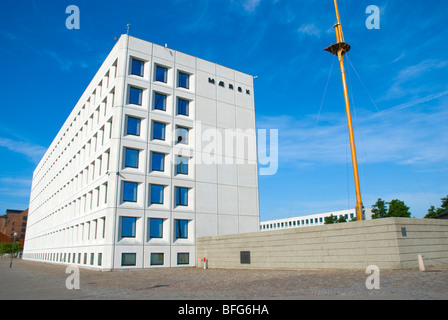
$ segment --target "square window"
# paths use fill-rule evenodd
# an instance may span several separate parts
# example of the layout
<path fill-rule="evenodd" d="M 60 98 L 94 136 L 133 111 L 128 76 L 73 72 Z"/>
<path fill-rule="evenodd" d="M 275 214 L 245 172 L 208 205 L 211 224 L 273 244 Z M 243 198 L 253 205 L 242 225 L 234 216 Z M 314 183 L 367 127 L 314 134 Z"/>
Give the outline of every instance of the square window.
<path fill-rule="evenodd" d="M 183 174 L 188 175 L 188 162 L 189 158 L 178 156 L 180 157 L 176 157 L 176 173 L 179 174 Z"/>
<path fill-rule="evenodd" d="M 187 239 L 188 237 L 188 220 L 181 220 L 177 219 L 175 220 L 176 232 L 176 239 Z"/>
<path fill-rule="evenodd" d="M 180 265 L 188 265 L 189 263 L 189 253 L 178 253 L 177 256 L 177 264 Z"/>
<path fill-rule="evenodd" d="M 164 123 L 154 122 L 153 123 L 153 139 L 162 140 L 164 141 L 165 139 L 165 134 L 166 126 Z"/>
<path fill-rule="evenodd" d="M 164 186 L 160 185 L 151 185 L 151 204 L 163 204 L 163 202 Z"/>
<path fill-rule="evenodd" d="M 149 221 L 150 238 L 162 238 L 163 236 L 163 219 L 157 218 L 150 218 Z"/>
<path fill-rule="evenodd" d="M 165 154 L 154 152 L 151 153 L 152 157 L 152 170 L 155 171 L 164 171 L 165 158 Z"/>
<path fill-rule="evenodd" d="M 163 94 L 157 93 L 155 91 L 154 96 L 154 109 L 165 111 L 166 111 L 166 104 L 167 96 Z"/>
<path fill-rule="evenodd" d="M 138 168 L 139 162 L 139 150 L 125 148 L 125 167 L 136 168 Z"/>
<path fill-rule="evenodd" d="M 189 89 L 189 81 L 190 75 L 179 71 L 178 76 L 178 87 Z"/>
<path fill-rule="evenodd" d="M 151 253 L 150 264 L 153 265 L 163 265 L 164 255 L 163 253 Z"/>
<path fill-rule="evenodd" d="M 164 67 L 157 65 L 156 66 L 156 81 L 167 83 L 167 77 L 168 69 Z"/>
<path fill-rule="evenodd" d="M 140 60 L 134 59 L 133 57 L 132 61 L 131 70 L 131 74 L 143 77 L 144 67 L 144 62 Z"/>
<path fill-rule="evenodd" d="M 177 127 L 176 130 L 176 143 L 187 144 L 188 144 L 189 129 L 182 127 Z"/>
<path fill-rule="evenodd" d="M 188 116 L 189 114 L 189 101 L 187 100 L 182 99 L 178 98 L 178 106 L 177 111 L 178 115 L 183 115 Z"/>
<path fill-rule="evenodd" d="M 121 265 L 124 266 L 135 266 L 136 264 L 136 253 L 122 253 L 122 261 Z"/>
<path fill-rule="evenodd" d="M 124 238 L 135 238 L 136 224 L 136 222 L 137 218 L 133 217 L 121 217 L 121 237 Z"/>
<path fill-rule="evenodd" d="M 141 120 L 141 119 L 131 117 L 127 117 L 127 129 L 126 133 L 129 135 L 131 135 L 140 136 Z"/>
<path fill-rule="evenodd" d="M 132 104 L 138 105 L 142 105 L 142 100 L 143 90 L 138 88 L 132 87 L 130 87 L 129 98 L 129 103 Z"/>
<path fill-rule="evenodd" d="M 137 193 L 138 183 L 130 182 L 123 182 L 123 202 L 137 202 Z"/>

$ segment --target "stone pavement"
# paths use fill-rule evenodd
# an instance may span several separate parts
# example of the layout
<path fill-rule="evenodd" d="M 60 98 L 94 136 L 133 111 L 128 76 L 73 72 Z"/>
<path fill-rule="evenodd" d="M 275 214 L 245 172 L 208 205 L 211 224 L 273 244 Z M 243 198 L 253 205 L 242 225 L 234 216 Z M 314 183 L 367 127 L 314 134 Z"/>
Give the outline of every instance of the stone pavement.
<path fill-rule="evenodd" d="M 66 274 L 66 266 L 14 259 L 12 269 L 9 268 L 9 259 L 4 257 L 0 261 L 0 300 L 19 300 L 76 299 L 99 300 L 124 299 L 169 300 L 296 300 L 339 299 L 343 300 L 354 299 L 361 300 L 382 299 L 429 300 L 448 299 L 448 264 L 432 267 L 422 273 L 415 269 L 397 271 L 387 270 L 380 270 L 380 290 L 367 290 L 365 281 L 369 275 L 362 271 L 289 271 L 267 270 L 205 270 L 198 268 L 180 268 L 103 272 L 84 269 L 80 269 L 80 290 L 67 290 L 66 281 L 71 274 Z"/>

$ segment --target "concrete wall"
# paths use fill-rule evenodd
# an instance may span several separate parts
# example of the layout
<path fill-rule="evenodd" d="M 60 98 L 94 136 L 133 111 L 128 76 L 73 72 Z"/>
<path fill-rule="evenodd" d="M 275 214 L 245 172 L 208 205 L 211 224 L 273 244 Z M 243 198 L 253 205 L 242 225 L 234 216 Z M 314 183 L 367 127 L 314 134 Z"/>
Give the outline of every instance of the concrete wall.
<path fill-rule="evenodd" d="M 431 265 L 436 263 L 428 258 L 448 262 L 448 221 L 399 218 L 385 219 L 301 228 L 199 238 L 197 242 L 197 258 L 207 257 L 209 268 L 239 268 L 272 269 L 364 269 L 370 265 L 375 265 L 382 269 L 400 269 L 418 267 L 417 255 L 422 254 L 425 258 L 425 265 Z M 250 251 L 251 264 L 240 264 L 240 251 Z M 406 235 L 402 235 L 402 228 L 406 228 Z M 203 263 L 198 261 L 197 265 L 201 267 Z"/>

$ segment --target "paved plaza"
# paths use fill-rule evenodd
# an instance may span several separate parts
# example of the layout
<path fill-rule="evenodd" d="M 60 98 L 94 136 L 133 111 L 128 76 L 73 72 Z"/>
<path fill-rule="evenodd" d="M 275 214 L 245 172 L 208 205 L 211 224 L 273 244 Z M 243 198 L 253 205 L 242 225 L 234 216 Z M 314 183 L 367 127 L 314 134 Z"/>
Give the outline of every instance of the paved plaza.
<path fill-rule="evenodd" d="M 448 264 L 427 268 L 427 272 L 421 272 L 417 269 L 401 270 L 380 270 L 380 289 L 366 289 L 366 279 L 370 276 L 363 271 L 290 271 L 268 270 L 219 270 L 195 268 L 172 268 L 102 272 L 79 268 L 79 289 L 68 290 L 65 283 L 74 284 L 66 280 L 75 273 L 66 273 L 66 266 L 44 263 L 19 260 L 14 260 L 11 269 L 9 258 L 3 257 L 0 261 L 0 300 L 12 299 L 16 300 L 33 299 L 85 299 L 89 300 L 132 299 L 171 300 L 259 300 L 349 299 L 391 299 L 430 300 L 448 299 Z"/>

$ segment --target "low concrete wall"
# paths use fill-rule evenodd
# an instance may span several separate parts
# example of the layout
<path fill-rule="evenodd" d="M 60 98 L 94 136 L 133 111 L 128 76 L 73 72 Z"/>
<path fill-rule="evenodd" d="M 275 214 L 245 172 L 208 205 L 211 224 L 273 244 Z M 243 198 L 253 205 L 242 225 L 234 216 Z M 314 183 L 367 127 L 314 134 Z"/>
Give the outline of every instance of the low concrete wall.
<path fill-rule="evenodd" d="M 400 218 L 383 219 L 301 228 L 268 231 L 220 236 L 197 238 L 197 258 L 207 257 L 209 268 L 226 268 L 289 269 L 293 270 L 308 269 L 364 269 L 370 265 L 375 265 L 382 269 L 400 269 L 418 267 L 417 255 L 422 253 L 426 265 L 432 265 L 437 263 L 433 259 L 448 262 L 448 220 L 435 220 Z M 250 251 L 250 264 L 241 264 L 240 257 L 240 251 Z M 198 262 L 197 266 L 201 267 L 202 263 Z"/>

